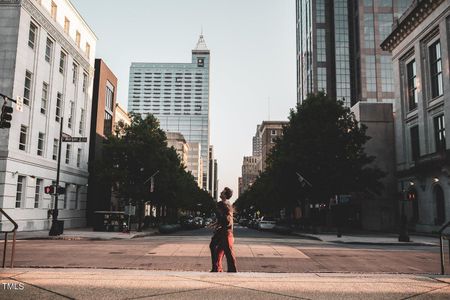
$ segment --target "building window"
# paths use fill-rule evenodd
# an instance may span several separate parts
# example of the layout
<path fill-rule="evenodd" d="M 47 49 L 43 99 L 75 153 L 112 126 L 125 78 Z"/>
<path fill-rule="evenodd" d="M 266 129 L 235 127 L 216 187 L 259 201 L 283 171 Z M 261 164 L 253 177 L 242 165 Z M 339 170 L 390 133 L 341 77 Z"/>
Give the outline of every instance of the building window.
<path fill-rule="evenodd" d="M 65 163 L 68 164 L 70 164 L 71 148 L 71 144 L 67 144 L 66 147 Z"/>
<path fill-rule="evenodd" d="M 73 84 L 76 84 L 78 76 L 78 65 L 74 62 L 72 67 L 73 67 L 72 71 L 73 77 Z"/>
<path fill-rule="evenodd" d="M 59 140 L 58 139 L 54 139 L 53 148 L 53 152 L 52 159 L 56 161 L 58 158 L 59 142 Z"/>
<path fill-rule="evenodd" d="M 317 61 L 320 62 L 326 62 L 326 33 L 325 29 L 317 29 Z"/>
<path fill-rule="evenodd" d="M 381 71 L 381 75 L 382 91 L 385 92 L 393 92 L 394 90 L 394 86 L 393 82 L 394 82 L 392 65 L 392 57 L 390 56 L 381 56 L 380 59 Z"/>
<path fill-rule="evenodd" d="M 25 105 L 29 105 L 30 103 L 31 94 L 32 80 L 32 73 L 27 70 L 26 73 L 25 77 L 24 92 L 23 101 Z"/>
<path fill-rule="evenodd" d="M 62 51 L 61 51 L 60 55 L 59 72 L 64 75 L 66 60 L 67 55 Z"/>
<path fill-rule="evenodd" d="M 44 150 L 44 144 L 45 134 L 39 131 L 38 138 L 37 155 L 39 156 L 43 156 Z"/>
<path fill-rule="evenodd" d="M 392 31 L 393 16 L 392 13 L 378 13 L 378 26 L 380 38 L 380 40 L 385 40 L 389 35 Z M 389 5 L 392 6 L 392 2 L 389 0 Z"/>
<path fill-rule="evenodd" d="M 57 94 L 56 111 L 55 120 L 56 122 L 60 122 L 61 116 L 62 99 L 62 94 L 58 92 Z"/>
<path fill-rule="evenodd" d="M 76 31 L 76 37 L 75 41 L 77 46 L 80 47 L 81 41 L 81 35 L 79 31 Z"/>
<path fill-rule="evenodd" d="M 74 109 L 75 106 L 73 101 L 70 101 L 70 108 L 68 120 L 68 128 L 72 128 L 73 121 Z"/>
<path fill-rule="evenodd" d="M 25 199 L 25 193 L 26 181 L 26 177 L 24 176 L 19 175 L 18 178 L 16 192 L 16 201 L 15 206 L 16 208 L 20 208 L 22 207 L 23 199 Z"/>
<path fill-rule="evenodd" d="M 65 16 L 64 25 L 64 32 L 67 34 L 69 34 L 70 28 L 70 20 L 66 17 Z"/>
<path fill-rule="evenodd" d="M 375 56 L 371 55 L 367 55 L 366 58 L 366 77 L 367 91 L 370 92 L 376 92 L 376 65 Z"/>
<path fill-rule="evenodd" d="M 410 128 L 410 132 L 411 148 L 411 152 L 412 160 L 415 161 L 419 159 L 420 155 L 420 151 L 419 130 L 418 126 L 414 126 Z"/>
<path fill-rule="evenodd" d="M 436 152 L 438 152 L 445 151 L 446 147 L 445 134 L 445 128 L 444 115 L 441 115 L 434 118 L 434 130 L 435 142 Z"/>
<path fill-rule="evenodd" d="M 29 35 L 29 37 L 28 44 L 31 49 L 34 49 L 35 47 L 37 32 L 37 26 L 32 22 L 30 22 Z"/>
<path fill-rule="evenodd" d="M 81 159 L 82 149 L 78 148 L 77 151 L 77 167 L 79 168 L 81 164 Z"/>
<path fill-rule="evenodd" d="M 104 128 L 104 135 L 106 136 L 111 135 L 112 131 L 112 116 L 109 112 L 105 111 Z"/>
<path fill-rule="evenodd" d="M 42 197 L 43 185 L 43 179 L 37 178 L 36 180 L 35 195 L 34 208 L 39 208 L 40 206 L 41 201 Z"/>
<path fill-rule="evenodd" d="M 27 127 L 23 125 L 21 125 L 20 135 L 19 144 L 19 149 L 25 151 L 26 151 L 27 132 Z"/>
<path fill-rule="evenodd" d="M 48 100 L 48 84 L 44 82 L 43 81 L 42 96 L 41 101 L 41 105 L 40 112 L 45 115 L 46 113 L 47 106 Z"/>
<path fill-rule="evenodd" d="M 57 6 L 53 0 L 51 3 L 51 17 L 54 18 L 52 19 L 56 21 L 57 15 Z"/>
<path fill-rule="evenodd" d="M 114 91 L 113 87 L 107 86 L 106 87 L 106 92 L 105 107 L 111 111 L 113 111 L 113 107 Z"/>
<path fill-rule="evenodd" d="M 408 90 L 408 99 L 409 109 L 410 111 L 415 109 L 416 108 L 417 108 L 418 103 L 418 99 L 416 81 L 416 64 L 415 59 L 407 64 L 407 70 Z"/>
<path fill-rule="evenodd" d="M 45 60 L 48 62 L 52 61 L 51 60 L 52 55 L 53 51 L 53 45 L 54 45 L 53 41 L 49 38 L 47 38 L 46 45 L 45 56 Z"/>
<path fill-rule="evenodd" d="M 84 125 L 85 113 L 84 109 L 81 109 L 80 116 L 79 130 L 79 134 L 83 134 L 84 130 L 82 129 L 84 129 Z"/>
<path fill-rule="evenodd" d="M 86 93 L 87 91 L 88 75 L 85 73 L 83 73 L 83 80 L 82 89 L 83 93 Z"/>
<path fill-rule="evenodd" d="M 433 44 L 429 47 L 430 59 L 430 70 L 432 99 L 433 98 L 443 95 L 443 84 L 442 69 L 442 65 L 441 50 L 440 41 L 438 40 Z"/>
<path fill-rule="evenodd" d="M 70 185 L 69 183 L 65 183 L 65 192 L 63 200 L 63 209 L 67 209 L 67 206 L 69 198 L 70 193 L 71 193 L 69 189 L 70 189 Z"/>
<path fill-rule="evenodd" d="M 88 43 L 86 43 L 85 52 L 88 59 L 90 58 L 90 44 Z"/>

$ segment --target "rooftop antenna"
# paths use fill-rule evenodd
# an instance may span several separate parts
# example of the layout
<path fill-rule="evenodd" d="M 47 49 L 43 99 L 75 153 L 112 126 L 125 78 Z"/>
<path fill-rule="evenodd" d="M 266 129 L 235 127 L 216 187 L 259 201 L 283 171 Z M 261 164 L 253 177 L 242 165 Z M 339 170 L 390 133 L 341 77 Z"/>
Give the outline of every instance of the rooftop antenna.
<path fill-rule="evenodd" d="M 268 97 L 268 121 L 270 121 L 270 97 Z"/>
<path fill-rule="evenodd" d="M 203 36 L 203 25 L 201 25 L 201 36 Z"/>

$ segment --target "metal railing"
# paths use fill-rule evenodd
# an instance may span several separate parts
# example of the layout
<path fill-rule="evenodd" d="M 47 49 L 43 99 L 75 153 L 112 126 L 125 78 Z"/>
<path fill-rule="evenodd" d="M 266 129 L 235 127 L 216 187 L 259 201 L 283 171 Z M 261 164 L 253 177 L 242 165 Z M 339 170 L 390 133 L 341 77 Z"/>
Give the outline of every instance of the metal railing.
<path fill-rule="evenodd" d="M 0 213 L 6 217 L 14 226 L 15 227 L 11 230 L 7 231 L 0 231 L 0 233 L 5 234 L 4 241 L 3 253 L 3 257 L 2 268 L 5 268 L 6 259 L 6 255 L 8 239 L 8 233 L 13 233 L 13 237 L 11 253 L 10 268 L 13 268 L 14 258 L 15 252 L 16 236 L 16 232 L 18 228 L 17 224 L 4 210 L 0 208 Z"/>
<path fill-rule="evenodd" d="M 444 232 L 447 227 L 450 226 L 450 221 L 446 223 L 438 232 L 440 236 L 440 254 L 441 270 L 441 274 L 444 275 L 445 275 L 445 263 L 444 244 L 444 240 L 448 240 L 449 244 L 449 260 L 450 258 L 450 234 L 445 234 Z"/>

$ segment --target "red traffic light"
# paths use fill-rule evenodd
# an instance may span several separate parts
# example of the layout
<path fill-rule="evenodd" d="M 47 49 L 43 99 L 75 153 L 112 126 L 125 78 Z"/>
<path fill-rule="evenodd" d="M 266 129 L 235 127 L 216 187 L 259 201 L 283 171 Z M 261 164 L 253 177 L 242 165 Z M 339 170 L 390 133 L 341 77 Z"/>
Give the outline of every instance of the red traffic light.
<path fill-rule="evenodd" d="M 45 194 L 55 194 L 55 186 L 47 186 L 43 188 L 45 189 L 44 190 Z"/>

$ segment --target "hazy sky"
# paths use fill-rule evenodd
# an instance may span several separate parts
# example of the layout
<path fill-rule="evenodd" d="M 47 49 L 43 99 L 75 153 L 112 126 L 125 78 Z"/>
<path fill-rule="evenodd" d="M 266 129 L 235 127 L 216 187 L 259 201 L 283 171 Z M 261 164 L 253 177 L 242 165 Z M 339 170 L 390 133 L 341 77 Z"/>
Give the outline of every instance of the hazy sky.
<path fill-rule="evenodd" d="M 128 107 L 128 79 L 131 62 L 191 62 L 191 51 L 196 44 L 202 27 L 207 46 L 211 51 L 210 90 L 210 142 L 214 147 L 219 169 L 219 189 L 229 185 L 235 192 L 235 200 L 238 192 L 237 184 L 241 171 L 243 156 L 252 155 L 252 138 L 256 131 L 256 125 L 267 119 L 274 120 L 286 120 L 290 109 L 296 105 L 295 8 L 295 0 L 94 0 L 71 0 L 75 6 L 99 38 L 95 57 L 103 59 L 119 79 L 118 102 Z"/>

